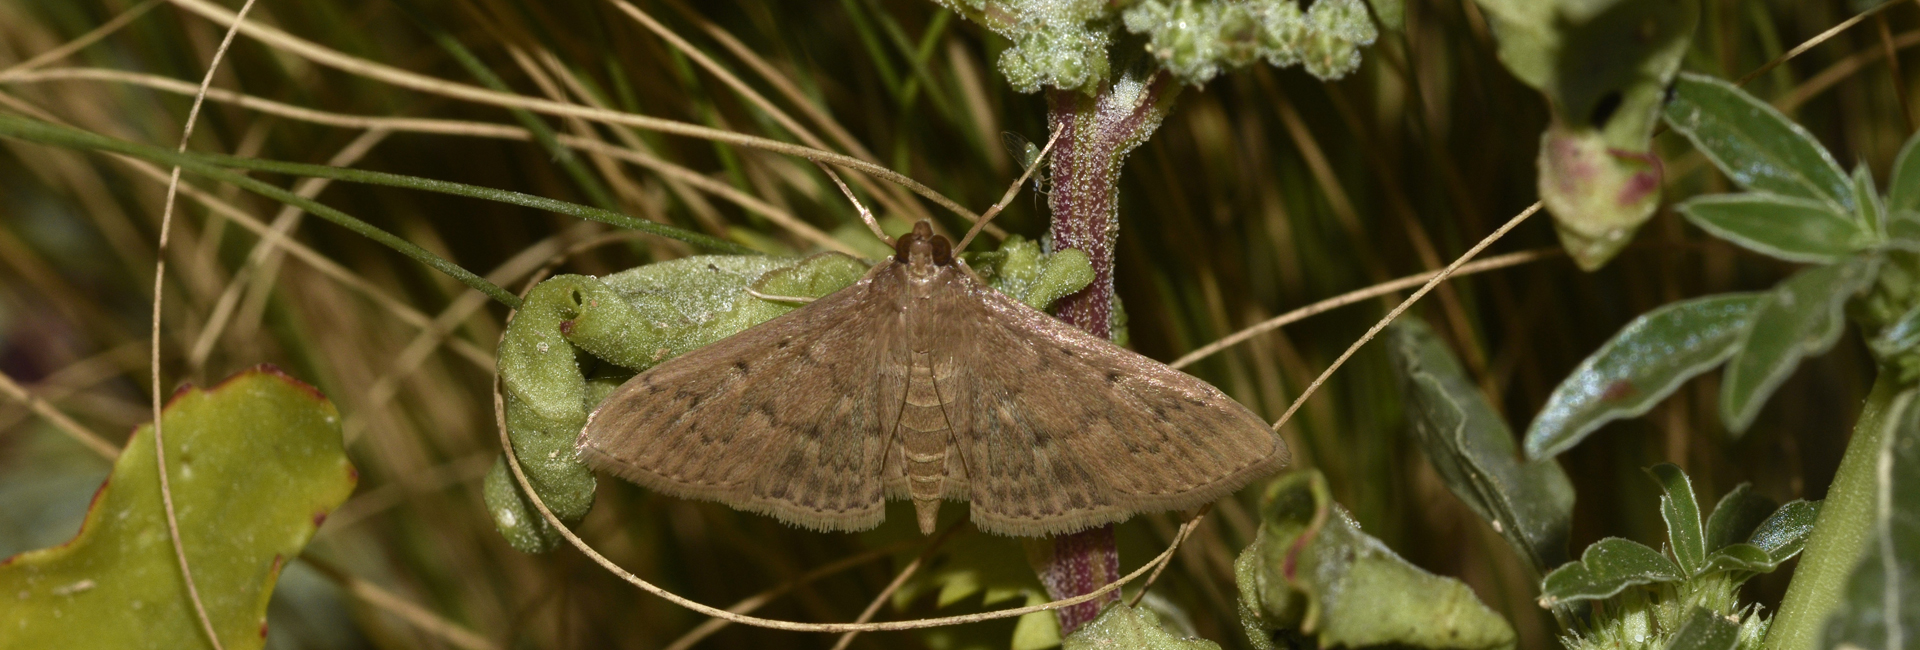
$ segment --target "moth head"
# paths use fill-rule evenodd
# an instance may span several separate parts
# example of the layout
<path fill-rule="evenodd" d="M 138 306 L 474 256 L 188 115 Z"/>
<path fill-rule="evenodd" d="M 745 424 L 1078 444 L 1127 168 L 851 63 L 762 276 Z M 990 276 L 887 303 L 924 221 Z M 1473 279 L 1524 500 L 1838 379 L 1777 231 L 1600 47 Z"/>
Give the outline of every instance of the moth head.
<path fill-rule="evenodd" d="M 896 261 L 914 268 L 929 268 L 933 266 L 946 266 L 952 264 L 954 260 L 951 242 L 943 236 L 933 233 L 931 225 L 928 221 L 923 220 L 915 224 L 912 231 L 898 238 L 895 243 L 896 253 Z"/>

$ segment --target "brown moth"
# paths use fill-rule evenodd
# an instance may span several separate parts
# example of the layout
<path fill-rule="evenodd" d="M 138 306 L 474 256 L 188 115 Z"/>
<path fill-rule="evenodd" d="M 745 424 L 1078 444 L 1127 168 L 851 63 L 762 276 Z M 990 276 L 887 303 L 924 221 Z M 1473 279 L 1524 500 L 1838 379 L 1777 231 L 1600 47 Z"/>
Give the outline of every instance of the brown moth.
<path fill-rule="evenodd" d="M 649 369 L 617 388 L 590 417 L 576 448 L 587 464 L 667 495 L 721 502 L 812 529 L 852 531 L 873 528 L 884 519 L 884 499 L 911 498 L 922 533 L 931 533 L 943 499 L 969 500 L 972 520 L 982 531 L 1015 536 L 1057 535 L 1126 519 L 1139 512 L 1191 509 L 1210 503 L 1287 464 L 1288 448 L 1261 418 L 1199 379 L 1088 334 L 991 289 L 954 255 L 949 241 L 922 222 L 896 242 L 896 255 L 874 266 L 859 282 L 792 312 Z"/>

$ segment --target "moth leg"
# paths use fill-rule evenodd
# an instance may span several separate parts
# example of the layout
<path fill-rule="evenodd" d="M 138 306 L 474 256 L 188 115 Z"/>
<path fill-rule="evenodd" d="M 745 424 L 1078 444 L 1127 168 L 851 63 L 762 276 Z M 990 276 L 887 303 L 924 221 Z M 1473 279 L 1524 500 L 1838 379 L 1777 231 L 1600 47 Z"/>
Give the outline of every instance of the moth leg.
<path fill-rule="evenodd" d="M 763 293 L 751 287 L 746 289 L 746 293 L 758 299 L 773 302 L 782 302 L 802 304 L 808 304 L 818 299 L 816 297 L 802 296 L 792 296 L 778 295 Z"/>

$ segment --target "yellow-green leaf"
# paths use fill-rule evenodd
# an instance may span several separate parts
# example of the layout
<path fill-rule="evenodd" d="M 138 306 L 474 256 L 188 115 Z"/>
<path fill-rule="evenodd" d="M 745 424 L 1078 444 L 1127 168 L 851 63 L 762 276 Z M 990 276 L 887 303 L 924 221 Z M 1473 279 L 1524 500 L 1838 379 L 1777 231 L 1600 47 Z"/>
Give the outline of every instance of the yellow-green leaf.
<path fill-rule="evenodd" d="M 343 450 L 338 412 L 313 388 L 265 366 L 236 375 L 209 390 L 189 389 L 177 394 L 164 412 L 166 459 L 182 545 L 213 627 L 227 650 L 259 649 L 265 644 L 267 603 L 282 567 L 300 552 L 325 517 L 351 493 L 358 477 Z M 61 546 L 32 551 L 0 561 L 0 650 L 85 647 L 178 649 L 210 647 L 189 600 L 164 520 L 150 424 L 136 432 L 93 501 L 78 535 Z"/>

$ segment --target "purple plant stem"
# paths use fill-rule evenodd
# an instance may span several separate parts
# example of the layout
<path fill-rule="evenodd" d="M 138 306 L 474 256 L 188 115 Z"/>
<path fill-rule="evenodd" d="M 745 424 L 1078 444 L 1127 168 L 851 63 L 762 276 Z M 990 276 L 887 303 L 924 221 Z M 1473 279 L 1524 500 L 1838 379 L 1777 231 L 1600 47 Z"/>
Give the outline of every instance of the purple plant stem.
<path fill-rule="evenodd" d="M 1047 90 L 1050 128 L 1060 138 L 1052 155 L 1051 232 L 1054 249 L 1079 249 L 1088 256 L 1096 276 L 1090 286 L 1055 303 L 1058 319 L 1109 340 L 1114 334 L 1114 248 L 1118 232 L 1118 180 L 1127 154 L 1154 133 L 1181 87 L 1166 74 L 1158 71 L 1145 80 L 1123 76 L 1094 96 L 1073 90 Z M 1093 592 L 1121 576 L 1114 526 L 1108 525 L 1051 539 L 1051 549 L 1036 549 L 1032 559 L 1043 585 L 1055 600 Z M 1092 620 L 1107 603 L 1120 600 L 1118 590 L 1098 600 L 1057 610 L 1063 636 Z"/>

